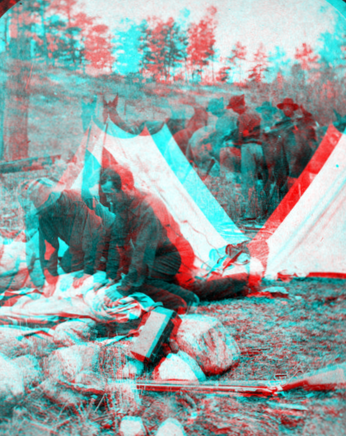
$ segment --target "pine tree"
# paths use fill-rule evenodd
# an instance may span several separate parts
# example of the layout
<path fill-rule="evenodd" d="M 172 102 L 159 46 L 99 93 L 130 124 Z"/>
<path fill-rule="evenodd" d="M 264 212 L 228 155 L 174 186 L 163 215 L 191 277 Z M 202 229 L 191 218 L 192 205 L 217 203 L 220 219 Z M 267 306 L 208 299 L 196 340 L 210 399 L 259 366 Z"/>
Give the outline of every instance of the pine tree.
<path fill-rule="evenodd" d="M 315 67 L 317 62 L 319 58 L 319 55 L 314 53 L 313 49 L 312 48 L 309 44 L 305 43 L 303 43 L 300 49 L 296 47 L 295 59 L 300 63 L 302 70 L 307 71 L 308 71 Z"/>
<path fill-rule="evenodd" d="M 231 52 L 230 56 L 227 60 L 230 66 L 228 73 L 229 78 L 233 80 L 238 77 L 238 81 L 241 82 L 243 74 L 243 64 L 246 60 L 247 52 L 246 46 L 242 45 L 239 40 L 235 45 Z"/>
<path fill-rule="evenodd" d="M 84 44 L 84 52 L 85 59 L 89 66 L 95 69 L 102 70 L 108 70 L 112 73 L 112 67 L 115 59 L 112 54 L 112 47 L 109 34 L 108 35 L 109 30 L 108 26 L 101 24 L 96 24 L 88 29 L 85 39 Z"/>
<path fill-rule="evenodd" d="M 114 47 L 113 54 L 116 60 L 114 66 L 115 71 L 119 74 L 123 75 L 134 74 L 139 72 L 142 56 L 140 48 L 141 40 L 141 28 L 137 24 L 127 18 L 121 24 L 115 33 L 113 40 Z"/>
<path fill-rule="evenodd" d="M 215 17 L 218 10 L 214 7 L 210 7 L 207 11 L 206 16 L 197 23 L 191 25 L 188 32 L 189 36 L 189 44 L 187 48 L 188 58 L 188 62 L 194 81 L 198 78 L 201 79 L 205 67 L 208 66 L 213 59 L 215 54 L 215 41 L 216 20 Z"/>
<path fill-rule="evenodd" d="M 53 28 L 55 34 L 54 43 L 51 38 L 52 43 L 51 48 L 55 48 L 58 53 L 52 56 L 65 61 L 69 65 L 76 67 L 80 45 L 79 43 L 80 39 L 81 28 L 77 26 L 75 20 L 77 0 L 53 0 L 50 5 L 50 11 L 53 15 L 49 23 L 49 28 Z"/>
<path fill-rule="evenodd" d="M 250 81 L 253 81 L 257 83 L 262 83 L 264 78 L 264 75 L 267 70 L 268 66 L 267 55 L 264 48 L 263 44 L 260 44 L 257 50 L 254 55 L 253 60 L 253 66 L 250 70 L 249 73 L 249 77 Z"/>
<path fill-rule="evenodd" d="M 186 57 L 187 37 L 173 18 L 169 18 L 165 23 L 162 19 L 154 18 L 150 18 L 147 23 L 142 23 L 141 28 L 140 47 L 142 54 L 142 69 L 147 71 L 155 80 L 168 80 L 174 76 L 177 67 L 181 66 Z"/>
<path fill-rule="evenodd" d="M 151 60 L 150 43 L 150 39 L 151 31 L 147 20 L 143 20 L 139 27 L 140 36 L 139 37 L 139 44 L 140 60 L 139 64 L 140 74 L 144 75 L 144 73 L 148 68 L 149 64 Z"/>

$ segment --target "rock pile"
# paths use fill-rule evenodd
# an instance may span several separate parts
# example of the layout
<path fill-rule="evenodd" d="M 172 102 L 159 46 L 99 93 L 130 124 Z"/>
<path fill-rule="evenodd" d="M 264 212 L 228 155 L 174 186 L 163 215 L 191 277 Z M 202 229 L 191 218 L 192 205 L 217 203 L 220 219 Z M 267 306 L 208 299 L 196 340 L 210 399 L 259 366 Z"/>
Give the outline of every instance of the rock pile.
<path fill-rule="evenodd" d="M 30 332 L 26 329 L 4 327 L 0 328 L 0 394 L 1 416 L 9 416 L 15 407 L 31 392 L 39 392 L 48 400 L 64 407 L 78 408 L 89 401 L 92 394 L 103 394 L 114 417 L 118 417 L 118 433 L 125 436 L 146 435 L 147 431 L 141 418 L 137 416 L 141 406 L 141 399 L 134 380 L 145 372 L 145 377 L 157 381 L 188 381 L 196 383 L 206 381 L 207 376 L 220 374 L 228 370 L 239 358 L 239 348 L 220 321 L 215 318 L 195 314 L 183 316 L 179 329 L 175 332 L 165 350 L 165 356 L 154 366 L 146 366 L 133 358 L 130 354 L 131 337 L 121 341 L 110 343 L 106 340 L 97 339 L 95 322 L 88 320 L 65 321 L 48 332 Z M 177 420 L 169 418 L 158 427 L 156 435 L 185 435 L 184 429 Z"/>

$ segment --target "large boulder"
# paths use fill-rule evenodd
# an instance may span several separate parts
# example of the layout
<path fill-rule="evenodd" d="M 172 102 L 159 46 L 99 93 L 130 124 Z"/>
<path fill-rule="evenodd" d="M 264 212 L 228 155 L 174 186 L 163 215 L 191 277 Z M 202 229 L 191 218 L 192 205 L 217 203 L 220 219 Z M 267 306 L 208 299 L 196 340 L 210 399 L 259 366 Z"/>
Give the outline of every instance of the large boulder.
<path fill-rule="evenodd" d="M 42 371 L 40 367 L 39 362 L 35 357 L 31 355 L 23 356 L 17 358 L 12 361 L 17 367 L 21 369 L 24 379 L 24 384 L 25 390 L 29 389 L 38 385 L 43 381 L 43 376 Z"/>
<path fill-rule="evenodd" d="M 26 335 L 34 329 L 8 327 L 0 327 L 0 352 L 11 358 L 15 358 L 24 355 L 31 354 L 40 357 L 46 356 L 52 352 L 56 347 L 51 336 L 41 333 Z"/>
<path fill-rule="evenodd" d="M 12 359 L 13 358 L 30 353 L 31 349 L 31 343 L 21 337 L 21 332 L 17 329 L 14 328 L 0 327 L 0 353 L 5 355 Z"/>
<path fill-rule="evenodd" d="M 141 418 L 139 417 L 135 417 L 127 416 L 122 419 L 122 420 L 119 427 L 119 435 L 122 436 L 146 436 L 146 431 Z"/>
<path fill-rule="evenodd" d="M 220 374 L 227 370 L 239 359 L 240 353 L 238 345 L 220 321 L 215 318 L 207 316 L 195 314 L 182 316 L 182 322 L 176 335 L 175 340 L 179 348 L 190 356 L 195 359 L 206 375 L 213 375 Z"/>
<path fill-rule="evenodd" d="M 80 344 L 84 342 L 88 342 L 94 340 L 96 337 L 96 322 L 90 319 L 86 319 L 82 321 L 68 321 L 60 324 L 55 328 L 54 333 L 53 340 L 56 345 L 63 346 L 67 347 Z"/>
<path fill-rule="evenodd" d="M 29 271 L 31 271 L 35 260 L 33 253 L 27 250 L 25 239 L 25 233 L 21 232 L 15 239 L 5 238 L 0 234 L 0 291 L 4 291 L 10 288 L 13 290 L 18 290 L 27 286 L 30 281 L 30 276 Z"/>
<path fill-rule="evenodd" d="M 99 366 L 99 359 L 100 347 L 92 343 L 82 345 L 77 345 L 70 347 L 61 348 L 53 352 L 45 362 L 44 369 L 46 377 L 50 377 L 56 380 L 66 380 L 70 382 L 74 381 L 77 375 L 83 371 L 90 371 L 98 374 Z"/>
<path fill-rule="evenodd" d="M 25 337 L 26 342 L 29 344 L 29 350 L 30 350 L 28 354 L 31 354 L 37 357 L 44 357 L 50 355 L 57 347 L 53 340 L 52 336 L 42 333 L 39 333 Z"/>
<path fill-rule="evenodd" d="M 24 392 L 24 379 L 22 370 L 13 362 L 6 356 L 0 353 L 0 416 L 3 416 L 7 414 L 15 404 L 16 404 L 23 398 Z"/>
<path fill-rule="evenodd" d="M 161 424 L 158 429 L 156 436 L 186 436 L 186 434 L 182 425 L 180 422 L 173 418 L 169 418 Z"/>
<path fill-rule="evenodd" d="M 180 351 L 176 354 L 172 353 L 163 358 L 153 372 L 153 376 L 154 380 L 158 381 L 169 380 L 200 381 L 206 381 L 206 376 L 198 365 L 196 361 L 184 352 Z"/>

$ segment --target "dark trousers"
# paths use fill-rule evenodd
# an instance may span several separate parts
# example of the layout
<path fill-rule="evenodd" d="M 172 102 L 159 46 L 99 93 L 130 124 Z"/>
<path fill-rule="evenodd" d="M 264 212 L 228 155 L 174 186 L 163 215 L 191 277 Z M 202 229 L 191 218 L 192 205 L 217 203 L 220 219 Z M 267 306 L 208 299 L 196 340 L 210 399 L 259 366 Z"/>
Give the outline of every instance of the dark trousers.
<path fill-rule="evenodd" d="M 60 261 L 60 265 L 63 270 L 65 273 L 69 273 L 77 271 L 85 269 L 84 268 L 84 257 L 85 255 L 83 251 L 79 251 L 72 249 L 74 248 L 69 247 L 65 252 L 63 256 Z"/>
<path fill-rule="evenodd" d="M 196 280 L 194 282 L 190 287 L 190 290 L 196 294 L 201 300 L 205 300 L 210 301 L 220 300 L 242 296 L 244 292 L 247 288 L 248 280 L 248 275 L 245 273 L 239 273 L 238 275 L 231 277 L 227 277 L 208 281 Z"/>
<path fill-rule="evenodd" d="M 200 300 L 215 301 L 242 296 L 247 288 L 248 280 L 248 275 L 245 273 L 240 273 L 234 276 L 207 281 L 201 280 L 194 280 L 192 285 L 188 289 L 184 289 L 174 283 L 175 276 L 180 266 L 180 256 L 178 252 L 163 256 L 158 257 L 155 262 L 152 274 L 153 278 L 147 278 L 143 287 L 142 291 L 156 301 L 162 302 L 164 306 L 173 310 L 184 313 L 188 307 L 195 301 L 196 294 Z"/>
<path fill-rule="evenodd" d="M 84 268 L 84 261 L 85 253 L 81 250 L 77 250 L 69 247 L 65 252 L 60 261 L 60 265 L 65 273 L 69 273 L 85 269 Z M 106 267 L 107 263 L 109 246 L 110 232 L 108 231 L 105 236 L 103 242 L 102 250 L 102 254 L 100 259 L 97 263 L 97 270 L 106 271 Z"/>
<path fill-rule="evenodd" d="M 146 277 L 144 284 L 141 286 L 139 291 L 147 295 L 156 302 L 160 302 L 167 308 L 182 314 L 186 312 L 188 306 L 190 306 L 196 299 L 195 294 L 188 290 L 182 288 L 173 282 L 181 264 L 181 259 L 179 251 L 162 254 L 156 257 L 151 273 L 151 277 Z M 135 292 L 136 290 L 132 288 L 131 292 Z"/>

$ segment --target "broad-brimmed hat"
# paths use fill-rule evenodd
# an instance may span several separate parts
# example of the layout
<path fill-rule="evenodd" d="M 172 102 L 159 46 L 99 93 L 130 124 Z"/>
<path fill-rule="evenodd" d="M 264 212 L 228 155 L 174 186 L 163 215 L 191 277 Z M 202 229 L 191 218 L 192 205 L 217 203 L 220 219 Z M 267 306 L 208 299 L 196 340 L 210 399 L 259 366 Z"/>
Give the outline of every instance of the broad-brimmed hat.
<path fill-rule="evenodd" d="M 267 113 L 277 113 L 278 111 L 279 110 L 268 101 L 264 101 L 263 104 L 255 109 L 257 112 L 262 113 L 266 112 Z"/>
<path fill-rule="evenodd" d="M 284 106 L 292 106 L 292 108 L 295 112 L 299 107 L 296 103 L 294 103 L 293 99 L 289 98 L 285 98 L 282 102 L 277 105 L 277 107 L 281 110 L 282 110 Z"/>
<path fill-rule="evenodd" d="M 66 188 L 63 184 L 54 181 L 48 178 L 40 178 L 35 180 L 21 184 L 19 188 L 20 194 L 22 197 L 22 199 L 30 200 L 33 204 L 38 213 L 45 209 L 53 205 L 60 197 L 62 192 Z"/>
<path fill-rule="evenodd" d="M 242 95 L 238 95 L 234 96 L 231 97 L 228 104 L 227 109 L 232 109 L 240 105 L 241 106 L 245 105 L 245 97 L 243 93 Z"/>

